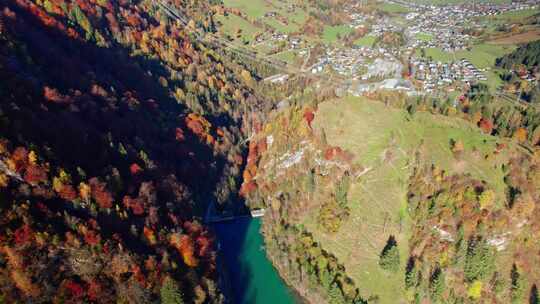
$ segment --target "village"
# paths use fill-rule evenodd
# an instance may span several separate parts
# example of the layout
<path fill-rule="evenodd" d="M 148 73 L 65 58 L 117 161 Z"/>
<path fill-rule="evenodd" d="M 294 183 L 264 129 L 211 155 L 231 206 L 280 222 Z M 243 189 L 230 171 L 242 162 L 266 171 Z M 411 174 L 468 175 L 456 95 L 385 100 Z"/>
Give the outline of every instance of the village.
<path fill-rule="evenodd" d="M 307 36 L 295 22 L 284 17 L 288 14 L 292 16 L 305 14 L 301 7 L 288 1 L 278 1 L 279 5 L 259 16 L 256 20 L 257 24 L 279 24 L 269 31 L 264 31 L 254 34 L 249 45 L 259 53 L 281 60 L 286 64 L 302 65 L 301 70 L 314 75 L 332 74 L 353 81 L 359 81 L 366 85 L 361 89 L 375 89 L 406 90 L 415 94 L 448 93 L 457 91 L 462 87 L 478 82 L 490 83 L 495 87 L 497 83 L 496 75 L 492 72 L 493 58 L 483 55 L 490 55 L 491 46 L 482 44 L 478 33 L 491 30 L 494 26 L 490 18 L 539 10 L 539 0 L 527 0 L 516 2 L 490 3 L 486 2 L 443 5 L 439 6 L 399 0 L 385 0 L 378 3 L 378 7 L 383 8 L 374 11 L 364 10 L 365 1 L 351 2 L 342 8 L 347 20 L 343 25 L 325 28 L 319 41 Z M 356 34 L 361 32 L 353 42 L 344 43 L 346 37 Z M 369 85 L 379 84 L 386 79 L 392 79 L 391 83 L 397 83 L 402 85 Z M 393 67 L 384 73 L 377 71 L 376 65 L 383 67 Z M 531 81 L 535 80 L 533 76 L 526 76 L 526 80 Z M 322 50 L 313 55 L 315 46 Z M 503 47 L 493 46 L 494 50 L 499 51 Z M 284 6 L 281 10 L 277 8 L 280 4 Z M 338 33 L 332 34 L 335 29 Z"/>
<path fill-rule="evenodd" d="M 315 74 L 330 71 L 348 77 L 352 80 L 362 80 L 364 84 L 353 89 L 355 93 L 376 89 L 404 90 L 418 94 L 441 92 L 453 92 L 465 85 L 488 81 L 487 71 L 491 68 L 475 66 L 469 59 L 459 56 L 474 46 L 475 38 L 467 33 L 474 29 L 481 29 L 487 25 L 477 17 L 497 15 L 507 12 L 538 9 L 538 1 L 532 1 L 504 4 L 491 4 L 436 6 L 417 5 L 409 2 L 388 1 L 389 3 L 398 4 L 408 8 L 410 12 L 402 14 L 407 25 L 397 23 L 389 17 L 377 18 L 373 16 L 355 12 L 354 7 L 344 9 L 350 13 L 351 22 L 350 27 L 355 29 L 369 26 L 369 32 L 365 35 L 375 40 L 386 33 L 404 32 L 405 43 L 399 47 L 381 45 L 342 47 L 329 49 L 326 53 L 310 71 Z M 376 60 L 378 65 L 387 66 L 392 62 L 400 62 L 403 66 L 399 73 L 374 74 L 369 72 L 369 68 Z M 442 61 L 425 54 L 424 49 L 437 49 L 448 54 L 448 60 Z M 530 75 L 523 79 L 531 81 L 536 79 Z M 386 77 L 390 77 L 390 82 L 380 82 Z"/>

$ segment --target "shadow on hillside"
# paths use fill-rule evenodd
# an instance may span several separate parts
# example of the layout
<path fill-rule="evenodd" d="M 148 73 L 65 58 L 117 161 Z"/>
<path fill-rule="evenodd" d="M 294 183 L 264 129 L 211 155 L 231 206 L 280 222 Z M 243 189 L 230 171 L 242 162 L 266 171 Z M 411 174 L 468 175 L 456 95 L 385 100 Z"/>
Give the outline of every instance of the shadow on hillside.
<path fill-rule="evenodd" d="M 11 56 L 3 74 L 13 75 L 12 83 L 17 83 L 22 85 L 8 88 L 21 96 L 16 104 L 2 105 L 3 115 L 9 118 L 9 123 L 0 125 L 3 137 L 10 138 L 15 145 L 46 147 L 45 156 L 51 160 L 51 167 L 65 168 L 70 172 L 84 171 L 85 178 L 109 176 L 117 169 L 125 179 L 118 182 L 120 188 L 115 190 L 115 198 L 120 199 L 125 195 L 137 195 L 137 190 L 129 187 L 137 180 L 128 173 L 132 162 L 139 162 L 144 152 L 157 168 L 144 173 L 143 180 L 154 180 L 173 175 L 188 187 L 194 201 L 191 210 L 206 205 L 208 201 L 215 200 L 213 193 L 223 172 L 226 161 L 222 156 L 216 156 L 211 149 L 194 135 L 187 131 L 185 141 L 180 142 L 175 139 L 175 129 L 179 127 L 186 131 L 184 118 L 188 111 L 185 106 L 177 103 L 159 81 L 160 75 L 167 78 L 168 70 L 158 61 L 140 56 L 132 57 L 129 51 L 118 45 L 102 48 L 90 43 L 72 39 L 63 33 L 51 28 L 47 28 L 37 18 L 10 2 L 9 7 L 18 17 L 5 25 L 6 29 L 19 40 L 25 43 L 32 61 L 26 62 L 19 56 Z M 44 202 L 54 211 L 64 212 L 81 219 L 96 218 L 108 238 L 117 233 L 121 235 L 129 249 L 138 253 L 154 253 L 141 239 L 130 234 L 130 227 L 134 225 L 140 228 L 145 225 L 144 218 L 132 216 L 122 221 L 115 213 L 101 213 L 96 217 L 85 210 L 74 208 L 73 204 L 60 201 Z M 54 103 L 43 99 L 44 86 L 58 89 L 60 95 L 70 95 L 71 104 Z M 95 82 L 108 92 L 108 97 L 90 93 Z M 164 207 L 169 198 L 160 195 L 158 190 L 157 203 Z M 208 118 L 231 124 L 232 118 L 222 116 Z M 159 225 L 166 226 L 173 225 L 163 213 Z M 73 176 L 75 186 L 85 179 Z M 120 142 L 126 151 L 119 154 Z"/>

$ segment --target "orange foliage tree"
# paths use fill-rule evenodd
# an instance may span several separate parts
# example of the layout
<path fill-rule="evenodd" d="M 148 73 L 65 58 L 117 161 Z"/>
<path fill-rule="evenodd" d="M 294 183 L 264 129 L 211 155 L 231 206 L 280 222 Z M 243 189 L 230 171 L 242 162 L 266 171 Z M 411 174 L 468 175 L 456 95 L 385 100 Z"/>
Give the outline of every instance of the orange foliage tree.
<path fill-rule="evenodd" d="M 112 206 L 113 199 L 111 194 L 106 190 L 106 186 L 105 183 L 101 182 L 96 178 L 92 178 L 89 182 L 90 187 L 92 196 L 95 200 L 98 205 L 102 208 L 111 208 Z"/>

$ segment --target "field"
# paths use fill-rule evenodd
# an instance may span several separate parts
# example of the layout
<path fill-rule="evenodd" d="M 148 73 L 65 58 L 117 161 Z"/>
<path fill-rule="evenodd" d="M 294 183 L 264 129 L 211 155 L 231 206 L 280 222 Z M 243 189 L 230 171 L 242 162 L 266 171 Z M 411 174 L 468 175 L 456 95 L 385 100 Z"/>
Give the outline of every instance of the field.
<path fill-rule="evenodd" d="M 456 57 L 461 58 L 466 58 L 472 63 L 479 68 L 484 68 L 491 67 L 494 65 L 496 58 L 500 57 L 505 54 L 509 53 L 514 50 L 515 46 L 511 45 L 506 45 L 504 46 L 500 45 L 478 44 L 479 45 L 474 45 L 470 51 L 462 51 L 456 52 Z"/>
<path fill-rule="evenodd" d="M 385 12 L 395 14 L 404 13 L 408 13 L 409 11 L 410 10 L 406 7 L 402 6 L 398 4 L 390 3 L 385 3 L 378 6 L 379 9 Z"/>
<path fill-rule="evenodd" d="M 540 39 L 540 29 L 536 29 L 538 28 L 532 30 L 517 34 L 500 37 L 494 39 L 489 41 L 490 44 L 511 45 L 525 43 L 532 41 L 534 41 Z"/>
<path fill-rule="evenodd" d="M 252 42 L 254 35 L 260 30 L 253 26 L 246 20 L 238 16 L 231 14 L 227 16 L 217 15 L 216 20 L 222 23 L 222 27 L 220 28 L 224 33 L 229 35 L 234 38 L 236 38 L 236 34 L 240 29 L 240 40 Z"/>
<path fill-rule="evenodd" d="M 355 44 L 359 46 L 365 46 L 372 47 L 376 40 L 376 38 L 375 36 L 367 35 L 355 41 Z"/>
<path fill-rule="evenodd" d="M 288 6 L 294 4 L 294 0 L 275 1 L 255 0 L 223 0 L 225 7 L 238 9 L 241 11 L 253 20 L 257 19 L 269 25 L 277 30 L 288 33 L 289 32 L 297 31 L 305 21 L 307 17 L 307 11 L 300 9 L 296 9 L 292 11 L 287 10 Z M 283 17 L 288 21 L 288 24 L 284 24 L 275 17 L 264 17 L 265 13 L 274 12 Z"/>
<path fill-rule="evenodd" d="M 342 37 L 351 32 L 352 28 L 346 25 L 339 25 L 337 26 L 326 26 L 323 33 L 322 37 L 323 41 L 329 43 L 333 43 L 339 40 L 338 36 Z"/>
<path fill-rule="evenodd" d="M 430 57 L 435 61 L 440 61 L 444 63 L 447 62 L 457 59 L 457 57 L 455 57 L 450 53 L 444 51 L 438 48 L 427 48 L 423 51 L 425 51 L 425 57 L 429 58 Z M 417 55 L 420 55 L 421 53 L 418 49 L 417 51 Z"/>
<path fill-rule="evenodd" d="M 394 234 L 398 242 L 403 267 L 407 257 L 408 221 L 406 202 L 407 180 L 412 168 L 412 158 L 417 152 L 425 155 L 427 163 L 434 163 L 451 173 L 469 173 L 475 178 L 484 180 L 495 189 L 498 197 L 504 197 L 504 186 L 501 165 L 507 158 L 508 153 L 493 154 L 497 140 L 493 137 L 484 135 L 474 126 L 460 119 L 434 115 L 418 112 L 412 117 L 403 110 L 388 107 L 377 101 L 370 101 L 363 98 L 346 97 L 338 101 L 326 102 L 320 105 L 314 123 L 315 130 L 324 129 L 329 144 L 339 146 L 355 154 L 355 161 L 370 170 L 352 183 L 348 198 L 351 214 L 349 220 L 345 222 L 337 234 L 328 234 L 319 229 L 315 221 L 317 210 L 312 211 L 304 220 L 304 224 L 314 235 L 324 248 L 330 249 L 344 263 L 347 272 L 361 289 L 364 296 L 369 296 L 368 291 L 381 296 L 379 303 L 400 303 L 403 298 L 403 277 L 388 274 L 378 266 L 378 256 L 389 236 Z M 456 157 L 450 150 L 450 140 L 458 140 L 463 142 L 465 149 L 462 155 Z M 485 155 L 491 155 L 487 161 Z"/>
<path fill-rule="evenodd" d="M 413 0 L 415 1 L 410 1 L 419 4 L 436 5 L 460 4 L 467 3 L 470 1 L 458 0 Z M 508 3 L 511 1 L 509 0 L 480 0 L 478 2 L 502 3 Z"/>
<path fill-rule="evenodd" d="M 258 18 L 264 16 L 265 13 L 271 11 L 272 7 L 268 3 L 263 0 L 224 0 L 223 2 L 226 7 L 232 8 L 236 8 L 247 14 L 249 16 L 253 18 Z"/>
<path fill-rule="evenodd" d="M 293 62 L 297 59 L 296 52 L 291 50 L 286 50 L 288 51 L 285 51 L 272 55 L 272 57 L 283 60 L 284 61 L 290 63 L 295 63 Z"/>
<path fill-rule="evenodd" d="M 226 16 L 220 15 L 216 15 L 216 20 L 220 21 L 222 25 L 220 29 L 223 33 L 231 36 L 239 44 L 252 43 L 256 33 L 269 33 L 264 29 L 267 26 L 281 33 L 288 34 L 300 31 L 307 18 L 309 9 L 296 8 L 294 9 L 288 9 L 297 1 L 293 0 L 268 0 L 224 0 L 223 2 L 225 7 L 238 10 L 243 14 L 243 18 L 231 13 Z M 277 47 L 277 42 L 268 39 L 266 43 L 255 45 L 256 50 L 261 53 L 266 54 Z M 265 16 L 266 13 L 273 13 L 278 14 L 275 16 Z M 286 53 L 287 59 L 291 59 L 291 55 Z M 269 34 L 264 37 L 268 38 Z"/>
<path fill-rule="evenodd" d="M 527 10 L 522 10 L 506 12 L 495 16 L 485 17 L 484 18 L 491 20 L 509 22 L 511 22 L 524 21 L 522 20 L 533 15 L 539 13 L 539 9 L 525 9 Z"/>
<path fill-rule="evenodd" d="M 423 33 L 419 33 L 415 35 L 417 39 L 421 40 L 422 41 L 431 41 L 433 38 L 433 36 L 429 34 Z"/>

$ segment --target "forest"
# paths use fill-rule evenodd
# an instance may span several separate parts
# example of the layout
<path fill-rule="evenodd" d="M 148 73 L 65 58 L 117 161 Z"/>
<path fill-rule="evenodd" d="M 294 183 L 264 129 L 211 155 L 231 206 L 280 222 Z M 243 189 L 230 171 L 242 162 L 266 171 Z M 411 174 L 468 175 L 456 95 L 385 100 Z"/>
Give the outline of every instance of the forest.
<path fill-rule="evenodd" d="M 536 104 L 540 103 L 540 88 L 537 84 L 537 82 L 530 81 L 538 74 L 538 66 L 540 62 L 540 41 L 534 41 L 520 46 L 513 52 L 497 59 L 496 66 L 503 68 L 507 71 L 500 76 L 506 83 L 505 90 L 514 93 L 519 92 L 520 98 L 528 102 Z"/>
<path fill-rule="evenodd" d="M 256 124 L 258 114 L 264 111 L 261 100 L 254 92 L 251 74 L 238 64 L 224 64 L 226 55 L 192 39 L 182 26 L 170 19 L 153 1 L 63 0 L 30 1 L 19 0 L 0 3 L 0 194 L 1 199 L 0 292 L 4 303 L 29 302 L 79 303 L 84 302 L 117 303 L 220 303 L 225 300 L 218 284 L 215 237 L 203 223 L 203 216 L 209 201 L 216 201 L 222 210 L 235 206 L 244 156 L 240 142 Z M 212 21 L 203 8 L 179 1 L 171 2 L 188 13 L 199 12 L 191 21 L 211 31 Z"/>
<path fill-rule="evenodd" d="M 197 37 L 218 31 L 213 14 L 220 9 L 221 1 L 83 0 L 13 0 L 0 3 L 0 303 L 227 303 L 216 235 L 204 220 L 211 203 L 218 212 L 244 214 L 251 208 L 266 208 L 262 228 L 266 252 L 282 278 L 310 303 L 384 303 L 384 296 L 369 289 L 390 286 L 409 303 L 472 303 L 484 300 L 493 303 L 538 303 L 538 274 L 540 246 L 535 237 L 540 231 L 538 203 L 540 199 L 540 114 L 535 106 L 538 88 L 522 82 L 522 78 L 537 73 L 539 42 L 529 43 L 498 59 L 498 67 L 511 71 L 502 78 L 524 93 L 525 103 L 502 101 L 483 83 L 469 85 L 455 100 L 377 91 L 348 104 L 331 80 L 299 75 L 278 86 L 261 80 L 277 72 L 272 68 Z M 387 196 L 395 188 L 403 189 L 403 205 L 393 197 L 384 218 L 383 224 L 369 222 L 384 217 L 370 212 L 381 206 L 379 200 L 359 190 L 370 174 L 377 174 L 387 169 L 397 176 L 376 176 L 369 182 L 394 178 L 393 185 L 384 184 L 377 196 Z M 339 9 L 345 1 L 309 1 L 320 10 L 311 14 L 302 29 L 308 35 L 321 33 L 324 24 L 336 24 L 343 18 Z M 482 144 L 472 147 L 468 138 L 437 139 L 436 145 L 451 155 L 448 167 L 432 153 L 422 153 L 432 129 L 443 128 L 432 121 L 448 124 L 448 133 L 469 135 Z M 374 118 L 391 117 L 393 126 L 374 124 L 345 143 L 338 141 L 359 123 Z M 500 186 L 467 161 L 464 155 L 474 155 L 472 162 L 489 164 L 489 172 L 502 173 Z M 378 38 L 375 44 L 393 47 L 405 43 L 403 35 L 389 33 Z M 370 112 L 343 124 L 350 105 L 369 105 Z M 411 125 L 423 127 L 417 143 L 399 132 L 414 130 Z M 188 19 L 187 25 L 173 18 L 163 5 L 174 7 Z M 375 266 L 361 271 L 384 281 L 368 282 L 352 264 Z M 359 233 L 368 225 L 384 231 L 371 239 Z M 350 43 L 367 33 L 359 30 L 348 35 Z M 335 113 L 338 124 L 325 125 Z M 376 166 L 369 163 L 370 158 L 380 161 Z M 348 237 L 364 237 L 349 243 Z M 323 107 L 333 112 L 321 115 Z M 324 52 L 320 45 L 312 53 Z M 402 175 L 395 167 L 406 168 Z"/>

